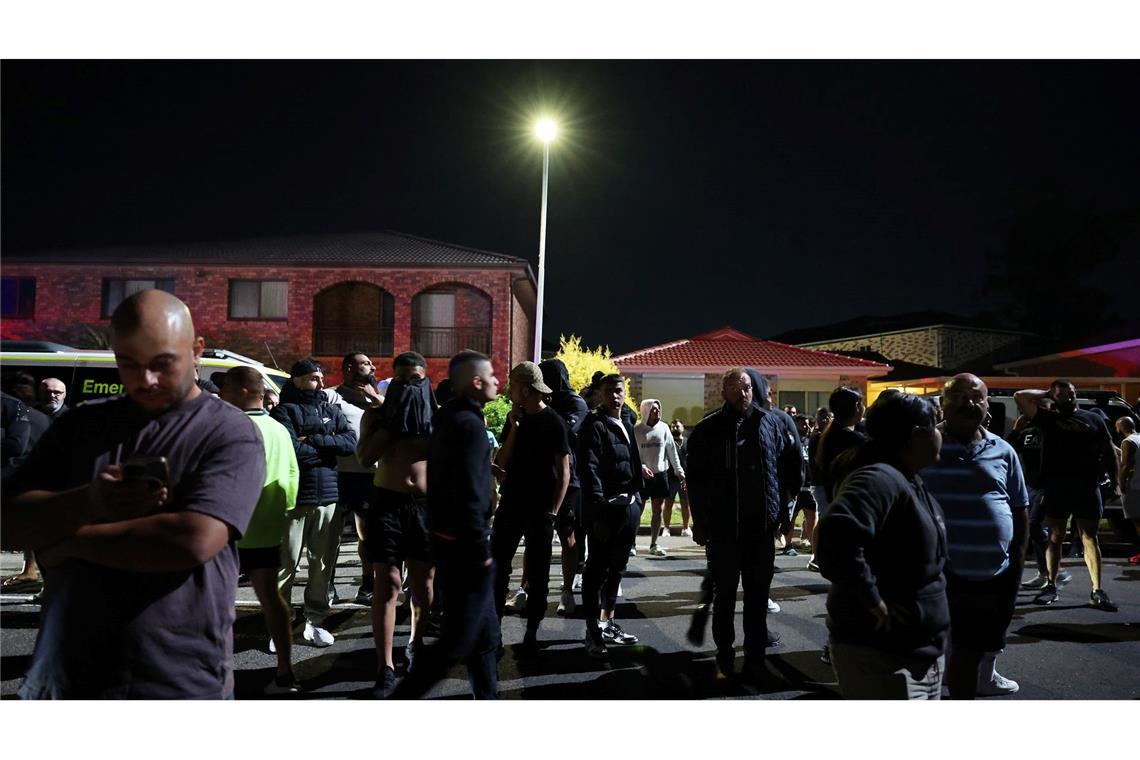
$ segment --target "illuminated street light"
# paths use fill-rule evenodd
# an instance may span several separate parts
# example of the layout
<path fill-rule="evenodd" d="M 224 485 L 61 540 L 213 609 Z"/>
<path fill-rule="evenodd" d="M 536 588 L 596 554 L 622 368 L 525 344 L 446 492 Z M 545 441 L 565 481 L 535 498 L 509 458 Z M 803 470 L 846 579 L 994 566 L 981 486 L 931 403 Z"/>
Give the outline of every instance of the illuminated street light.
<path fill-rule="evenodd" d="M 557 125 L 550 118 L 543 118 L 535 124 L 535 134 L 543 142 L 543 167 L 538 267 L 538 278 L 534 345 L 534 362 L 541 362 L 541 351 L 545 264 L 545 249 L 549 164 L 549 144 L 557 136 Z"/>

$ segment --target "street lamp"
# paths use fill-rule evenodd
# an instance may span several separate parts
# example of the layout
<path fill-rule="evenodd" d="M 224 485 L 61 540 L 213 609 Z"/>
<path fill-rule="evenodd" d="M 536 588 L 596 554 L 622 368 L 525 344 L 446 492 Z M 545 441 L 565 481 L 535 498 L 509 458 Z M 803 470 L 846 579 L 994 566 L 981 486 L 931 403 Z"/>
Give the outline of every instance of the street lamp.
<path fill-rule="evenodd" d="M 535 124 L 535 134 L 543 144 L 543 169 L 540 226 L 538 270 L 538 278 L 534 346 L 534 362 L 541 362 L 542 317 L 543 313 L 545 262 L 545 248 L 549 161 L 549 143 L 554 140 L 557 134 L 557 126 L 550 118 L 543 118 Z"/>

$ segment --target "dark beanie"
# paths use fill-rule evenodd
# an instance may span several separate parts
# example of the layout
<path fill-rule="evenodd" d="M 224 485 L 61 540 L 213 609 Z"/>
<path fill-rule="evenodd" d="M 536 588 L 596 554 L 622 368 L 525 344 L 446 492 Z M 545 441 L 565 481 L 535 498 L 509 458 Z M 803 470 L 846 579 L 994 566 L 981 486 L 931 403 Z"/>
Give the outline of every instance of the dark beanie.
<path fill-rule="evenodd" d="M 306 358 L 295 363 L 292 367 L 290 373 L 291 378 L 301 377 L 322 370 L 320 363 L 314 359 L 310 358 Z"/>

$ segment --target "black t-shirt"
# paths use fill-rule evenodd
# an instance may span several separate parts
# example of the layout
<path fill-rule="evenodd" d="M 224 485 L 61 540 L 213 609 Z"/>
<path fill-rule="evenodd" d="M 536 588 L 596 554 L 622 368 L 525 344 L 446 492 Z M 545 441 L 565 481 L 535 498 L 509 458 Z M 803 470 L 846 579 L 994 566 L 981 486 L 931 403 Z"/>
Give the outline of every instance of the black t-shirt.
<path fill-rule="evenodd" d="M 507 475 L 502 487 L 502 508 L 523 508 L 549 511 L 554 497 L 558 472 L 555 467 L 558 458 L 571 452 L 566 425 L 561 416 L 549 406 L 537 413 L 524 415 L 517 430 L 510 434 L 518 436 L 507 469 Z"/>
<path fill-rule="evenodd" d="M 1010 433 L 1007 439 L 1019 456 L 1027 485 L 1032 488 L 1036 489 L 1041 487 L 1043 436 L 1035 424 L 1030 424 L 1019 430 L 1015 430 Z"/>
<path fill-rule="evenodd" d="M 1055 411 L 1039 410 L 1033 420 L 1044 436 L 1044 445 L 1042 453 L 1042 484 L 1045 488 L 1066 489 L 1094 489 L 1104 476 L 1105 466 L 1101 454 L 1112 440 L 1102 417 L 1092 412 L 1076 409 L 1068 416 Z"/>

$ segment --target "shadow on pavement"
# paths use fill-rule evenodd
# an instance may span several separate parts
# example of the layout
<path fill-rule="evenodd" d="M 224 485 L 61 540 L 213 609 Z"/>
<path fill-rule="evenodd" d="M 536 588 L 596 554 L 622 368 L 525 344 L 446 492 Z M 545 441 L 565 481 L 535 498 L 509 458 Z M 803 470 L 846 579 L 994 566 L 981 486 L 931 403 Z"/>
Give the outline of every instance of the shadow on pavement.
<path fill-rule="evenodd" d="M 4 611 L 0 617 L 0 627 L 7 629 L 20 629 L 24 630 L 33 629 L 38 629 L 40 624 L 40 612 L 37 607 L 35 610 Z"/>
<path fill-rule="evenodd" d="M 0 680 L 13 680 L 24 677 L 30 664 L 32 658 L 31 654 L 23 654 L 21 655 L 5 655 L 0 658 Z"/>
<path fill-rule="evenodd" d="M 1024 626 L 1011 633 L 1023 640 L 1009 643 L 1031 643 L 1045 640 L 1062 642 L 1095 644 L 1100 643 L 1119 643 L 1140 641 L 1140 623 L 1114 623 L 1073 624 L 1067 623 L 1037 624 Z"/>

